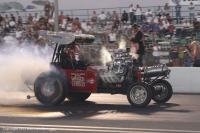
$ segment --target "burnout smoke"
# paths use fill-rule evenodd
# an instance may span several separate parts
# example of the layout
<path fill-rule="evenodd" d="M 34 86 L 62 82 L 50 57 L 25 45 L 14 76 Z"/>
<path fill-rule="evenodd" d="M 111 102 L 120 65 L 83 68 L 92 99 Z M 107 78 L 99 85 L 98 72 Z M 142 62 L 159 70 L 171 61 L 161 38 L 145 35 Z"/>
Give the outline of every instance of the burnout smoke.
<path fill-rule="evenodd" d="M 0 97 L 4 97 L 2 95 L 6 92 L 26 92 L 27 88 L 24 83 L 25 82 L 33 83 L 35 79 L 41 72 L 48 71 L 49 69 L 49 63 L 51 55 L 52 55 L 51 50 L 48 46 L 42 48 L 42 49 L 36 45 L 29 43 L 24 42 L 20 44 L 19 45 L 18 41 L 14 38 L 10 36 L 4 38 L 4 43 L 0 45 L 0 86 L 1 84 L 0 91 Z M 8 97 L 11 98 L 13 97 Z"/>
<path fill-rule="evenodd" d="M 119 45 L 119 49 L 126 49 L 126 42 L 124 38 L 122 37 L 120 40 Z"/>

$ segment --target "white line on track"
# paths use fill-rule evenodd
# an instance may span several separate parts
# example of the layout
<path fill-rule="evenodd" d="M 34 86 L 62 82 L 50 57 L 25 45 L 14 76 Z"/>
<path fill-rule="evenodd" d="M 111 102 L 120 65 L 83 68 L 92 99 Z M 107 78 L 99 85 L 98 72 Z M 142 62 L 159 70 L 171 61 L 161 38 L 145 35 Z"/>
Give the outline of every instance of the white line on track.
<path fill-rule="evenodd" d="M 74 131 L 91 132 L 97 132 L 120 133 L 124 133 L 139 132 L 162 132 L 175 133 L 173 132 L 180 133 L 200 133 L 200 131 L 188 130 L 182 130 L 164 129 L 159 129 L 135 128 L 131 128 L 115 127 L 111 127 L 93 126 L 82 126 L 64 125 L 48 125 L 30 124 L 23 124 L 5 123 L 0 123 L 0 127 L 2 128 L 15 129 L 20 129 L 37 130 L 47 130 L 64 131 Z"/>

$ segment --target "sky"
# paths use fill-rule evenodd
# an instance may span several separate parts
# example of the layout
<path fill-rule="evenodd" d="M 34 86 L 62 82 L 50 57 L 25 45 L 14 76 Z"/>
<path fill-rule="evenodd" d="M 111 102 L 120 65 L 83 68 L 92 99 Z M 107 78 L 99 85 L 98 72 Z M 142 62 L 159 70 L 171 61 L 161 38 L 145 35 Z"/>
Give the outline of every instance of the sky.
<path fill-rule="evenodd" d="M 157 6 L 161 5 L 161 6 L 165 4 L 169 0 L 58 0 L 59 2 L 59 8 L 62 9 L 86 9 L 103 8 L 121 7 L 127 7 L 131 3 L 135 4 L 133 5 L 140 4 L 142 6 Z M 0 0 L 0 3 L 7 2 L 9 2 L 14 1 L 22 3 L 25 7 L 28 5 L 32 5 L 31 0 Z M 43 7 L 41 6 L 37 6 L 37 9 L 43 9 Z M 52 1 L 54 0 L 49 0 Z"/>

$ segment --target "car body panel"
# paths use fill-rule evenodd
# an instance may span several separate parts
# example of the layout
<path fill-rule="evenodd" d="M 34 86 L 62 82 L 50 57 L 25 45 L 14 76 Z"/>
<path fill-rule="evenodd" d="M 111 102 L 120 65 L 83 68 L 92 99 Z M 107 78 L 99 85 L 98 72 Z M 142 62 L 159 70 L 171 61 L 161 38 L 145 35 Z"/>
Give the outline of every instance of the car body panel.
<path fill-rule="evenodd" d="M 64 70 L 64 72 L 68 78 L 69 86 L 70 90 L 68 91 L 75 92 L 88 92 L 93 93 L 97 92 L 97 80 L 96 71 L 91 69 L 83 70 L 71 69 L 68 69 Z"/>

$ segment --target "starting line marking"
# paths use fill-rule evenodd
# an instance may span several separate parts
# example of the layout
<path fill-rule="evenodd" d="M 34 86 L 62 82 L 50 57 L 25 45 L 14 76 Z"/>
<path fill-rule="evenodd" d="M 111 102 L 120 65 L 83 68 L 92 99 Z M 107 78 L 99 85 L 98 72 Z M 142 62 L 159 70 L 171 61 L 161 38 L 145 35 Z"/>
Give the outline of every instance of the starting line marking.
<path fill-rule="evenodd" d="M 0 127 L 4 129 L 11 130 L 39 130 L 56 131 L 74 131 L 91 132 L 102 132 L 119 133 L 126 133 L 137 132 L 146 132 L 144 133 L 151 132 L 162 132 L 175 133 L 173 132 L 180 133 L 200 133 L 200 131 L 188 130 L 182 130 L 164 129 L 156 129 L 138 128 L 131 128 L 115 127 L 111 127 L 93 126 L 82 126 L 64 125 L 48 125 L 30 124 L 23 124 L 5 123 L 0 123 Z"/>

